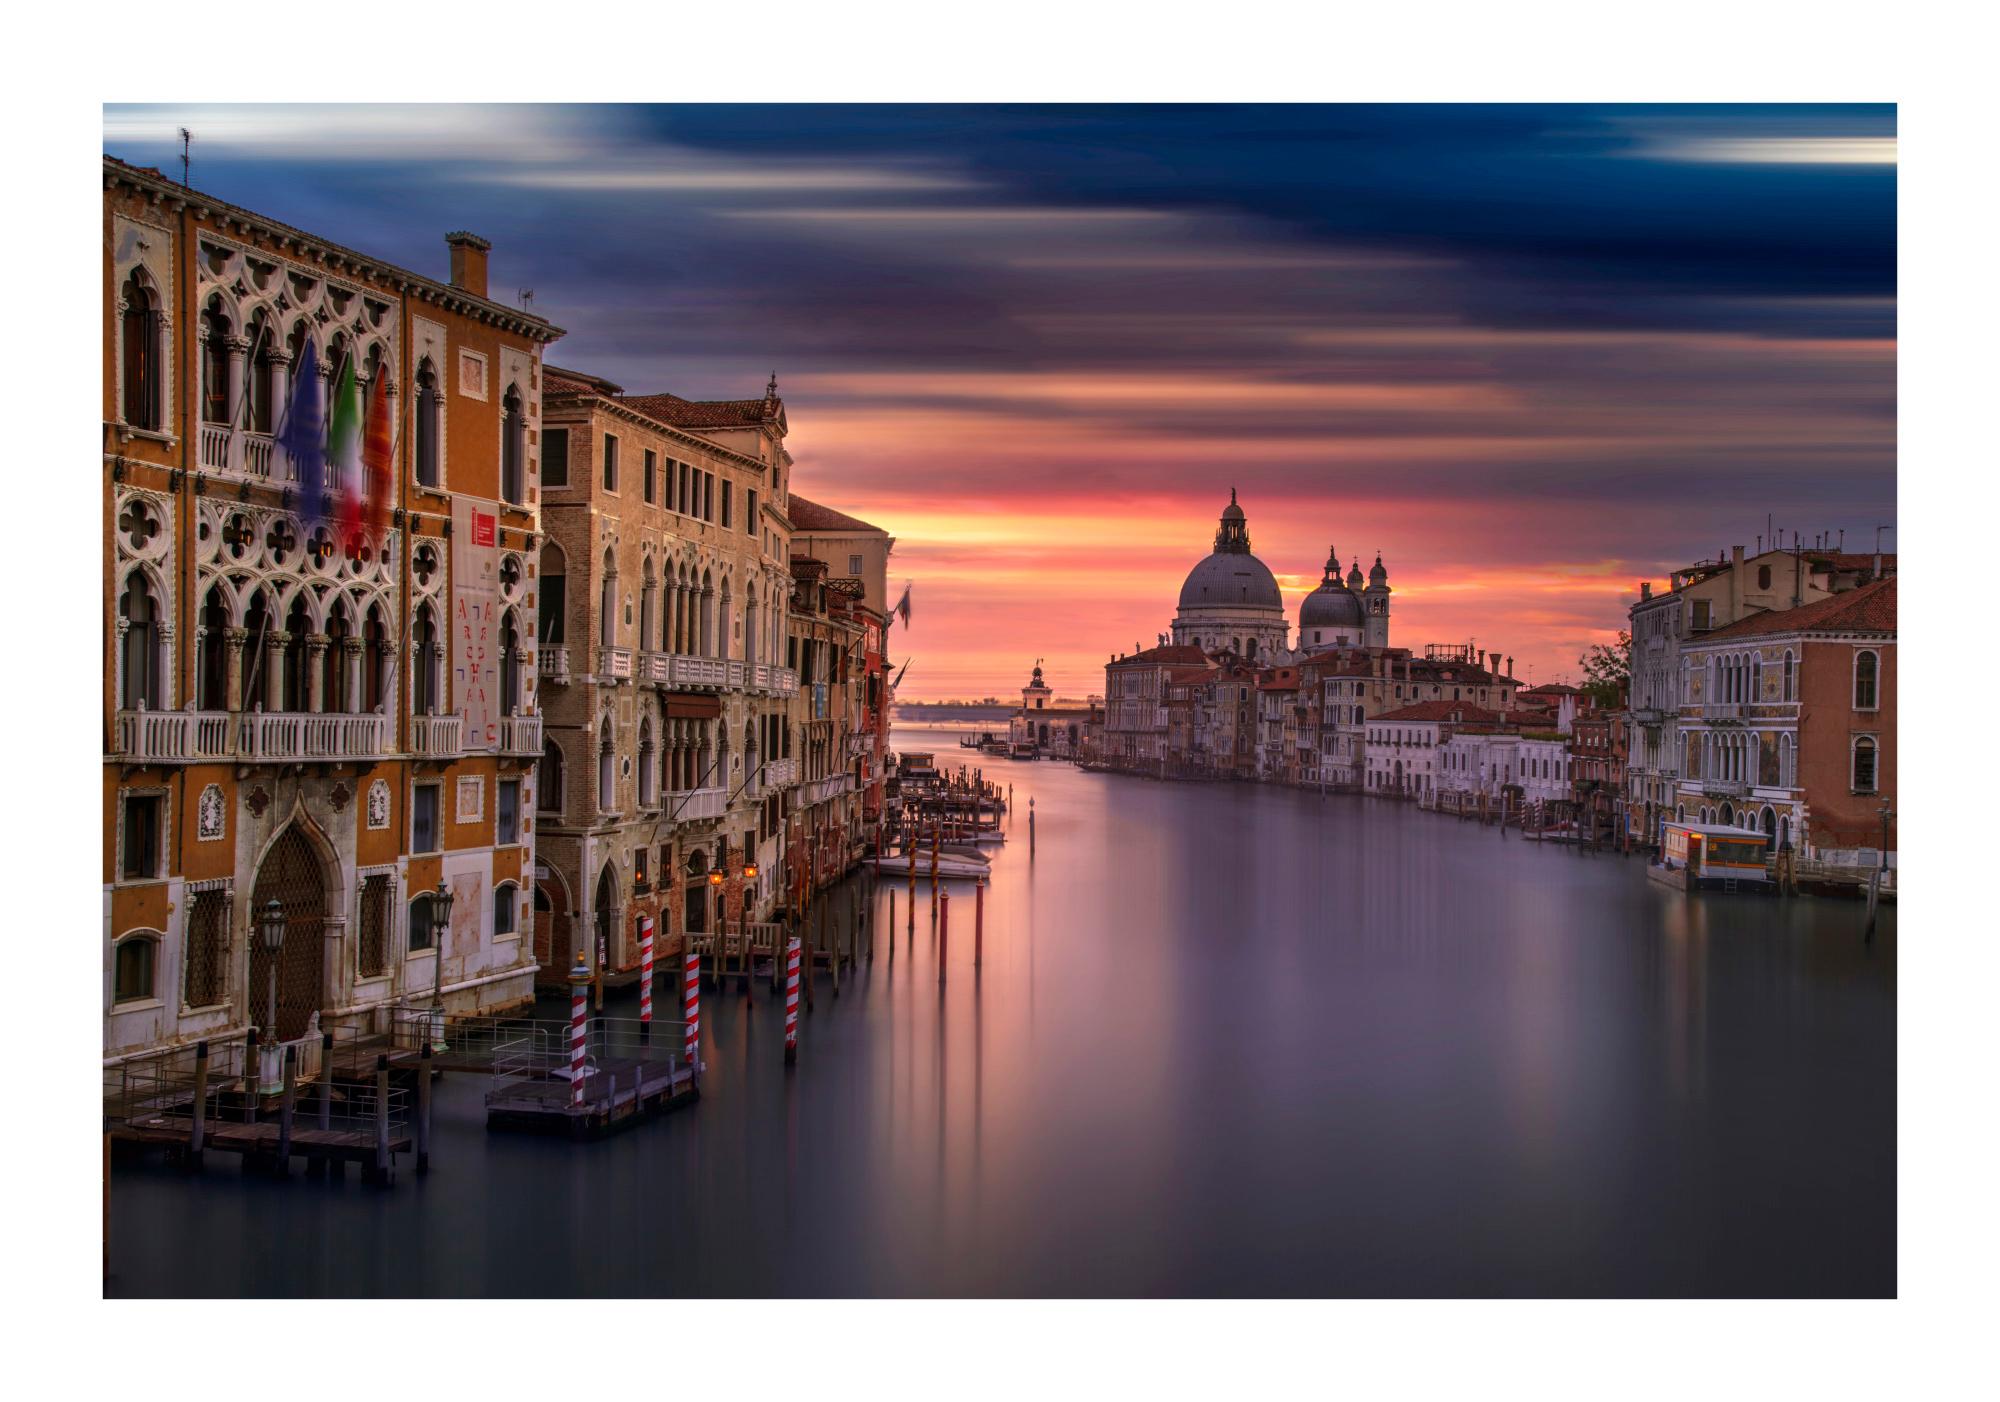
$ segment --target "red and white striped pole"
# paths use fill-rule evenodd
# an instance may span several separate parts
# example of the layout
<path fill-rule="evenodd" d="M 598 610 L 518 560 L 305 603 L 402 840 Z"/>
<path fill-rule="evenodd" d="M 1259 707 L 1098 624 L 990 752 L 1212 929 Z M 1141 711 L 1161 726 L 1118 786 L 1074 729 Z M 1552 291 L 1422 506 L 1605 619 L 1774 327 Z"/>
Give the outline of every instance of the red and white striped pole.
<path fill-rule="evenodd" d="M 642 1041 L 649 1041 L 653 1007 L 652 999 L 654 975 L 654 929 L 652 916 L 642 915 L 639 920 L 640 934 L 641 973 L 639 1007 Z"/>
<path fill-rule="evenodd" d="M 570 1036 L 570 1105 L 572 1110 L 583 1109 L 586 1057 L 586 1025 L 592 976 L 580 950 L 570 974 L 572 997 Z"/>
<path fill-rule="evenodd" d="M 790 1065 L 796 1061 L 800 974 L 800 940 L 794 936 L 787 943 L 785 1030 L 785 1062 Z"/>
<path fill-rule="evenodd" d="M 699 977 L 700 973 L 699 956 L 689 941 L 684 964 L 684 1004 L 685 1036 L 684 1049 L 691 1073 L 697 1076 L 699 1071 L 698 1052 L 700 1007 Z"/>

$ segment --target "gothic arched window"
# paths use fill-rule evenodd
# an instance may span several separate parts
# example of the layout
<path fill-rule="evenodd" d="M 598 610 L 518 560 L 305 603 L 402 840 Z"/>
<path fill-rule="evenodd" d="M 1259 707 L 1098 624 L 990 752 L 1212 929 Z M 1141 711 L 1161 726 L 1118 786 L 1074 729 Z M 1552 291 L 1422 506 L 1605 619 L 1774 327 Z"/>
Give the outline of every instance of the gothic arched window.
<path fill-rule="evenodd" d="M 566 581 L 564 557 L 559 549 L 551 544 L 544 546 L 540 558 L 538 588 L 538 612 L 541 623 L 541 641 L 546 644 L 561 645 L 566 641 Z"/>
<path fill-rule="evenodd" d="M 1862 650 L 1856 654 L 1854 668 L 1853 707 L 1857 710 L 1875 710 L 1878 705 L 1878 692 L 1879 654 L 1872 650 Z"/>
<path fill-rule="evenodd" d="M 563 806 L 564 764 L 562 751 L 553 738 L 545 741 L 544 750 L 537 767 L 537 807 L 542 810 L 560 812 Z"/>
<path fill-rule="evenodd" d="M 416 474 L 419 484 L 429 487 L 438 487 L 441 483 L 441 402 L 437 371 L 431 360 L 427 357 L 420 362 L 416 372 L 415 421 L 415 456 Z"/>
<path fill-rule="evenodd" d="M 223 311 L 220 296 L 211 297 L 202 317 L 202 417 L 205 423 L 230 424 L 232 420 L 229 392 L 230 350 L 231 327 Z"/>
<path fill-rule="evenodd" d="M 122 363 L 122 414 L 128 426 L 155 431 L 160 427 L 162 358 L 160 306 L 143 274 L 135 268 L 124 284 L 121 318 Z"/>
<path fill-rule="evenodd" d="M 437 715 L 441 701 L 437 664 L 439 651 L 438 634 L 435 612 L 427 601 L 418 608 L 413 624 L 412 651 L 412 715 Z"/>
<path fill-rule="evenodd" d="M 158 709 L 164 704 L 161 690 L 160 641 L 158 605 L 143 573 L 135 569 L 130 574 L 120 602 L 120 616 L 125 624 L 121 654 L 120 707 L 127 710 Z"/>
<path fill-rule="evenodd" d="M 525 501 L 524 480 L 525 446 L 525 412 L 522 398 L 515 386 L 510 384 L 503 399 L 501 462 L 502 496 L 507 502 L 517 504 Z"/>

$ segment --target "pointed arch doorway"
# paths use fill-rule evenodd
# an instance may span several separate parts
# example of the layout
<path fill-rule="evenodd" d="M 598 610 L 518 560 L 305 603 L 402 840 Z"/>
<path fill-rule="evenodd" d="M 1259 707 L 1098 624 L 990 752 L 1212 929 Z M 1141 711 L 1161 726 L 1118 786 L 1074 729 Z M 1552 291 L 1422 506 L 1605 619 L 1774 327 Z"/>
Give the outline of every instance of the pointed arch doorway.
<path fill-rule="evenodd" d="M 265 854 L 254 884 L 250 913 L 250 974 L 247 992 L 249 1020 L 269 1034 L 272 1021 L 270 1006 L 273 967 L 276 972 L 275 1037 L 284 1042 L 304 1036 L 311 1019 L 324 1005 L 324 952 L 327 905 L 325 873 L 319 856 L 307 834 L 294 821 L 280 835 Z M 281 948 L 275 956 L 265 950 L 258 926 L 267 904 L 276 900 L 284 912 L 285 930 Z"/>

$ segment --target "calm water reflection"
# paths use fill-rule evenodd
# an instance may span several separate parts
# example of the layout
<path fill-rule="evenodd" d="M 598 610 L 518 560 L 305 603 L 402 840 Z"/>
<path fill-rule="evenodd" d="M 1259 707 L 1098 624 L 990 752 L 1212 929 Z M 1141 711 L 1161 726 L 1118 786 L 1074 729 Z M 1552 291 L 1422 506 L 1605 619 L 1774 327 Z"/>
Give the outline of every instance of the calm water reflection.
<path fill-rule="evenodd" d="M 1235 786 L 1189 788 L 992 760 L 989 771 L 1016 788 L 1013 840 L 995 863 L 982 970 L 973 971 L 971 892 L 954 902 L 948 983 L 941 989 L 927 907 L 912 941 L 901 932 L 837 999 L 823 980 L 793 1073 L 783 1071 L 777 1004 L 707 994 L 707 1097 L 694 1109 L 587 1148 L 484 1132 L 477 1080 L 461 1074 L 442 1082 L 437 1171 L 380 1194 L 356 1184 L 262 1183 L 217 1166 L 190 1182 L 159 1166 L 120 1167 L 113 1189 L 114 1294 L 1306 1294 L 1886 1294 L 1894 1292 L 1895 927 L 1863 947 L 1859 905 L 1675 895 L 1650 887 L 1636 861 L 1584 857 L 1386 804 Z M 900 743 L 959 757 L 952 737 L 899 731 Z M 1034 796 L 1038 847 L 1029 860 L 1025 813 Z"/>

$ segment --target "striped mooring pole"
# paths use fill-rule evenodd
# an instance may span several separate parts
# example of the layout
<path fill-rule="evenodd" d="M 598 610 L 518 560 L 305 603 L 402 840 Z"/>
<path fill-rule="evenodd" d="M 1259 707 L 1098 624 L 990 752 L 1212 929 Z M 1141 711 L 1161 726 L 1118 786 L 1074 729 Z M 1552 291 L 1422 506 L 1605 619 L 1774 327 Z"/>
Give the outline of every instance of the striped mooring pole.
<path fill-rule="evenodd" d="M 685 1036 L 684 1049 L 691 1075 L 699 1075 L 698 1051 L 700 1008 L 700 959 L 689 940 L 685 955 L 684 968 L 684 1004 Z"/>
<path fill-rule="evenodd" d="M 570 974 L 572 993 L 570 1036 L 570 1107 L 574 1112 L 583 1109 L 586 1056 L 586 1025 L 592 976 L 580 950 Z"/>
<path fill-rule="evenodd" d="M 641 969 L 639 1008 L 642 1041 L 649 1041 L 653 1007 L 654 949 L 653 919 L 646 914 L 639 918 Z"/>
<path fill-rule="evenodd" d="M 788 1065 L 796 1062 L 800 972 L 800 940 L 794 936 L 787 942 L 785 1025 L 785 1061 Z"/>

